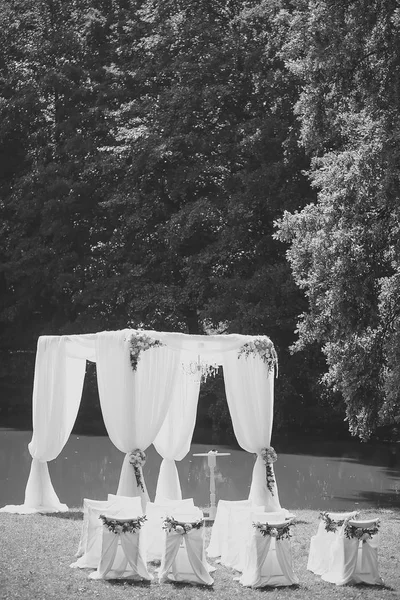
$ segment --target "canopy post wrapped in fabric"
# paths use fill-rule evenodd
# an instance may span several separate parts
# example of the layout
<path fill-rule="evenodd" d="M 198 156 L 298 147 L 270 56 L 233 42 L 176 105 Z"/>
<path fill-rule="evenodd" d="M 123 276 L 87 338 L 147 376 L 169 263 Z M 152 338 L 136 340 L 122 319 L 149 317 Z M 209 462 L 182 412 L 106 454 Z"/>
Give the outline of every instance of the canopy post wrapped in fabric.
<path fill-rule="evenodd" d="M 256 348 L 248 353 L 228 352 L 223 355 L 224 378 L 227 401 L 232 420 L 234 432 L 240 446 L 247 451 L 258 455 L 254 466 L 249 497 L 255 505 L 264 506 L 266 511 L 276 511 L 281 508 L 276 483 L 268 487 L 266 472 L 266 465 L 261 455 L 262 451 L 270 447 L 273 417 L 274 383 L 274 367 L 263 360 L 263 352 L 258 352 Z M 272 465 L 270 467 L 273 478 Z"/>
<path fill-rule="evenodd" d="M 179 366 L 174 388 L 171 393 L 171 403 L 163 424 L 154 442 L 154 446 L 163 459 L 160 468 L 157 484 L 155 501 L 162 501 L 162 499 L 178 500 L 182 498 L 181 486 L 175 462 L 183 459 L 189 451 L 195 425 L 197 408 L 200 386 L 200 379 L 195 377 Z"/>
<path fill-rule="evenodd" d="M 143 476 L 141 465 L 134 467 L 130 464 L 130 453 L 137 451 L 144 452 L 155 439 L 165 419 L 171 400 L 170 392 L 174 387 L 178 371 L 180 353 L 163 344 L 152 347 L 150 352 L 144 349 L 152 343 L 158 342 L 157 338 L 144 332 L 131 332 L 124 330 L 115 332 L 103 332 L 96 335 L 97 372 L 100 401 L 105 425 L 111 441 L 120 450 L 126 453 L 122 468 L 117 494 L 127 496 L 141 495 L 144 510 L 149 499 Z M 136 362 L 132 365 L 132 345 L 137 349 Z"/>

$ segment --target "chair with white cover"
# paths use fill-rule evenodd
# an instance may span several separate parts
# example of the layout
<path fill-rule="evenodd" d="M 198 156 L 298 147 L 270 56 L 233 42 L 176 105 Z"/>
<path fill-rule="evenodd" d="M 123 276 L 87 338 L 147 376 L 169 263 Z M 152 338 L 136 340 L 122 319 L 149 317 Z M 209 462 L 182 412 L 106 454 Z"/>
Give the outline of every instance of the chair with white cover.
<path fill-rule="evenodd" d="M 252 530 L 252 516 L 254 512 L 264 512 L 264 507 L 231 504 L 228 507 L 225 532 L 222 538 L 220 563 L 225 566 L 239 571 L 243 571 L 245 560 L 247 546 L 249 542 Z M 281 520 L 285 520 L 285 516 L 284 512 L 278 513 Z"/>
<path fill-rule="evenodd" d="M 101 516 L 102 524 L 102 538 L 101 555 L 97 569 L 89 575 L 89 579 L 128 579 L 136 581 L 152 580 L 153 576 L 147 571 L 145 550 L 141 537 L 141 528 L 146 517 L 139 515 L 133 517 L 132 513 L 117 518 L 108 512 Z"/>
<path fill-rule="evenodd" d="M 174 512 L 173 516 L 167 516 L 164 522 L 164 543 L 159 576 L 160 583 L 170 580 L 177 582 L 185 582 L 204 585 L 212 585 L 214 581 L 210 574 L 204 551 L 204 520 L 203 513 L 197 507 L 189 512 L 184 513 Z"/>
<path fill-rule="evenodd" d="M 235 501 L 219 500 L 215 518 L 212 528 L 210 542 L 206 551 L 208 556 L 214 558 L 220 557 L 222 553 L 224 542 L 226 538 L 227 527 L 228 523 L 229 509 L 236 507 L 252 507 L 252 500 L 247 500 Z"/>
<path fill-rule="evenodd" d="M 103 501 L 84 499 L 83 504 L 83 522 L 80 541 L 76 555 L 79 559 L 70 565 L 73 568 L 97 568 L 100 559 L 101 553 L 102 530 L 103 526 L 99 516 L 106 512 L 110 512 L 116 517 L 123 512 L 137 516 L 142 514 L 141 497 L 112 496 L 109 500 Z"/>
<path fill-rule="evenodd" d="M 159 502 L 147 502 L 146 509 L 146 515 L 147 519 L 143 527 L 142 535 L 145 541 L 147 558 L 148 561 L 154 561 L 161 560 L 164 538 L 163 521 L 167 515 L 177 510 L 186 512 L 194 509 L 194 505 L 193 498 L 179 500 L 174 500 L 164 499 Z"/>
<path fill-rule="evenodd" d="M 372 585 L 382 585 L 383 581 L 379 573 L 378 565 L 379 519 L 361 520 L 349 519 L 341 528 L 338 535 L 333 539 L 330 555 L 330 562 L 327 570 L 322 576 L 322 580 L 340 585 L 362 583 Z"/>
<path fill-rule="evenodd" d="M 266 513 L 254 514 L 254 518 L 262 520 L 254 520 L 253 528 L 247 550 L 245 567 L 239 582 L 244 586 L 257 588 L 269 586 L 288 586 L 297 584 L 299 580 L 293 571 L 290 538 L 290 529 L 293 523 L 292 519 L 284 519 L 279 522 L 269 523 L 265 520 Z"/>
<path fill-rule="evenodd" d="M 340 530 L 346 519 L 356 518 L 359 511 L 352 511 L 348 512 L 321 512 L 319 525 L 316 535 L 311 537 L 307 569 L 318 575 L 322 575 L 328 569 L 330 552 L 334 540 L 338 535 Z"/>

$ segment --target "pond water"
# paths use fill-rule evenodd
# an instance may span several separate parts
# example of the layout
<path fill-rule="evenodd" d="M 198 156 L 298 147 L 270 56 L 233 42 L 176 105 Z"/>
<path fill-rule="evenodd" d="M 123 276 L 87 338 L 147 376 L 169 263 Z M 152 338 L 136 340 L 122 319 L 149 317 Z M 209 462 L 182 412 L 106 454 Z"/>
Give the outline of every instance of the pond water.
<path fill-rule="evenodd" d="M 280 457 L 274 466 L 282 506 L 289 509 L 303 508 L 339 510 L 356 507 L 365 508 L 400 506 L 400 444 L 362 444 L 356 440 L 331 442 L 278 438 L 272 442 Z M 72 507 L 81 507 L 83 498 L 105 499 L 108 493 L 116 492 L 123 454 L 113 446 L 108 437 L 75 435 L 73 434 L 57 459 L 48 464 L 54 487 L 61 501 Z M 239 500 L 248 496 L 254 456 L 235 447 L 192 444 L 190 453 L 177 464 L 181 482 L 183 497 L 193 497 L 197 506 L 207 506 L 209 502 L 209 474 L 206 458 L 192 456 L 215 448 L 222 452 L 230 452 L 230 456 L 220 457 L 217 461 L 216 476 L 216 499 Z M 0 507 L 9 504 L 22 504 L 31 461 L 27 446 L 31 438 L 32 432 L 9 429 L 0 429 Z M 161 458 L 152 446 L 146 451 L 147 457 L 144 473 L 150 497 L 154 499 L 157 477 Z"/>

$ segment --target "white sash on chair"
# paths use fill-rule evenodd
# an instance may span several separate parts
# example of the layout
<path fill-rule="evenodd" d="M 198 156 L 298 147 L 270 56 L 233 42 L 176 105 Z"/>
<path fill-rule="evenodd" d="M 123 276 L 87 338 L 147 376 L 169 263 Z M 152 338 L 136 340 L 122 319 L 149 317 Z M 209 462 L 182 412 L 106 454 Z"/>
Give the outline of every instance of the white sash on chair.
<path fill-rule="evenodd" d="M 159 572 L 159 581 L 163 582 L 169 579 L 177 581 L 189 581 L 187 582 L 209 585 L 213 584 L 213 580 L 209 573 L 209 568 L 205 559 L 203 531 L 203 525 L 198 529 L 194 528 L 186 533 L 174 530 L 165 532 L 165 544 Z"/>

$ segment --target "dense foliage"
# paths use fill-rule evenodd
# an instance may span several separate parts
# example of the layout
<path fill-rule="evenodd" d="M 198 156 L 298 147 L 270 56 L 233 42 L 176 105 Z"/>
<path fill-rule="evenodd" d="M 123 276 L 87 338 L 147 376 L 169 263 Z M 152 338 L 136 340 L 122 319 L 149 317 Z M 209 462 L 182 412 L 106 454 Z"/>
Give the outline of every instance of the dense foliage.
<path fill-rule="evenodd" d="M 325 380 L 343 395 L 347 406 L 347 417 L 351 432 L 367 439 L 378 425 L 398 421 L 400 414 L 400 300 L 399 174 L 400 156 L 399 102 L 400 86 L 400 10 L 397 2 L 327 0 L 323 2 L 298 2 L 296 10 L 290 16 L 290 35 L 283 50 L 287 63 L 302 82 L 302 91 L 295 109 L 301 120 L 301 143 L 312 158 L 310 178 L 318 194 L 317 201 L 298 211 L 286 213 L 279 223 L 279 239 L 291 242 L 288 257 L 296 283 L 305 291 L 309 303 L 298 324 L 299 338 L 294 347 L 302 350 L 315 343 L 322 345 L 329 369 Z"/>
<path fill-rule="evenodd" d="M 201 333 L 214 331 L 268 334 L 277 346 L 281 374 L 277 382 L 276 425 L 288 427 L 327 426 L 343 418 L 341 398 L 345 397 L 351 431 L 366 437 L 378 418 L 389 421 L 397 414 L 398 392 L 398 222 L 398 114 L 399 77 L 396 3 L 235 0 L 37 0 L 0 0 L 0 291 L 0 350 L 33 350 L 38 334 L 75 333 L 130 326 Z M 222 386 L 216 381 L 203 391 L 214 424 L 227 421 Z M 325 367 L 321 346 L 329 366 L 328 383 L 333 384 L 333 393 L 316 385 Z M 299 342 L 295 342 L 295 324 L 300 313 Z M 303 352 L 289 353 L 292 344 Z"/>

